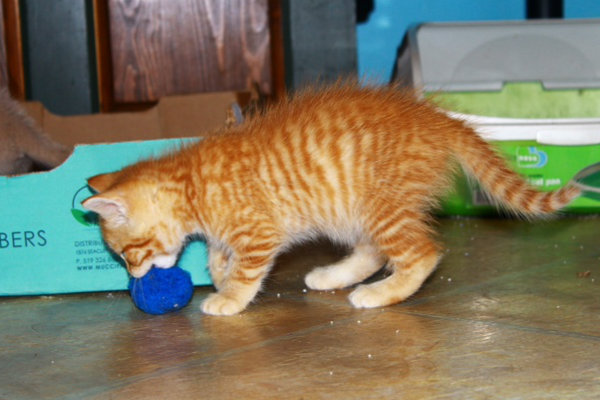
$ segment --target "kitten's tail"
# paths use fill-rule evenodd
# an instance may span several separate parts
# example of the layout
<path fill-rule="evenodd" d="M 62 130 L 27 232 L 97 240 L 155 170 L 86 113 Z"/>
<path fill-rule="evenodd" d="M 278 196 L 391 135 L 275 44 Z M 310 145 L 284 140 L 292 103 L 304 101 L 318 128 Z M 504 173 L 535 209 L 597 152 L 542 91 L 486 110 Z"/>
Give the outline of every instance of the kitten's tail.
<path fill-rule="evenodd" d="M 460 129 L 463 133 L 456 136 L 451 145 L 455 155 L 467 173 L 477 179 L 485 191 L 501 206 L 518 215 L 526 217 L 536 217 L 550 214 L 564 207 L 580 195 L 581 191 L 570 183 L 556 191 L 542 192 L 529 185 L 522 177 L 508 167 L 505 160 L 499 155 L 473 129 Z"/>

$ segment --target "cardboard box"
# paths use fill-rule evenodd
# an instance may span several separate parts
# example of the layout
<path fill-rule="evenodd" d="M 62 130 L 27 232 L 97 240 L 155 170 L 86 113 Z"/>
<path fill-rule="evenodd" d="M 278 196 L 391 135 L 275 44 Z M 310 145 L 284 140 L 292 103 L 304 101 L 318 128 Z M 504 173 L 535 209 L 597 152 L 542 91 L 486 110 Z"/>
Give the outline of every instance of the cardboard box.
<path fill-rule="evenodd" d="M 233 104 L 246 104 L 251 96 L 244 93 L 214 93 L 162 98 L 154 108 L 139 112 L 63 117 L 49 113 L 40 103 L 26 103 L 25 108 L 48 134 L 60 142 L 75 146 L 73 153 L 63 164 L 50 171 L 11 177 L 0 177 L 0 295 L 30 295 L 96 291 L 107 291 L 127 289 L 128 275 L 120 260 L 106 248 L 94 217 L 81 207 L 80 202 L 92 194 L 86 183 L 86 179 L 97 174 L 117 170 L 140 159 L 159 154 L 168 149 L 179 146 L 183 142 L 224 126 L 227 113 Z M 178 264 L 191 273 L 195 285 L 211 284 L 207 268 L 207 256 L 205 244 L 196 240 L 186 247 Z"/>

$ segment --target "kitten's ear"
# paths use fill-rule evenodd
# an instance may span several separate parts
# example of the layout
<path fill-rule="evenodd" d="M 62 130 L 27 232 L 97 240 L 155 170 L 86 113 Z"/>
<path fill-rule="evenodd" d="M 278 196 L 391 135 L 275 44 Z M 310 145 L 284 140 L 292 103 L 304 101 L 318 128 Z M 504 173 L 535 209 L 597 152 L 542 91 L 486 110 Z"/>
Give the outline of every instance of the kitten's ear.
<path fill-rule="evenodd" d="M 104 219 L 115 225 L 122 225 L 128 221 L 128 210 L 124 201 L 116 197 L 100 194 L 90 197 L 82 202 L 83 207 L 100 215 Z"/>
<path fill-rule="evenodd" d="M 87 182 L 88 184 L 95 192 L 100 193 L 105 191 L 111 186 L 112 186 L 116 179 L 117 173 L 108 173 L 97 175 L 88 179 Z"/>

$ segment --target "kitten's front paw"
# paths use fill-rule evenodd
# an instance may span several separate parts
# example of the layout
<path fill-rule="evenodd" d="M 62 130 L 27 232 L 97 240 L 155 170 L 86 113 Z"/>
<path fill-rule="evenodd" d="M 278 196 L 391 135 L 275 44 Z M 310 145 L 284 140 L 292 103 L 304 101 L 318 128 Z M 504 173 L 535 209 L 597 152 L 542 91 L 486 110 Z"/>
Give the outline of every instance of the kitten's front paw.
<path fill-rule="evenodd" d="M 220 316 L 233 315 L 238 313 L 244 309 L 246 305 L 242 304 L 235 300 L 222 295 L 218 293 L 212 293 L 204 300 L 201 306 L 201 310 L 206 314 Z"/>
<path fill-rule="evenodd" d="M 386 299 L 379 293 L 377 289 L 369 285 L 360 285 L 349 295 L 349 299 L 352 305 L 356 308 L 372 308 L 384 306 L 389 304 L 390 302 Z"/>
<path fill-rule="evenodd" d="M 218 290 L 220 290 L 223 286 L 223 282 L 225 281 L 225 277 L 224 273 L 220 273 L 220 271 L 216 271 L 212 269 L 211 268 L 210 272 L 212 283 L 214 287 Z"/>

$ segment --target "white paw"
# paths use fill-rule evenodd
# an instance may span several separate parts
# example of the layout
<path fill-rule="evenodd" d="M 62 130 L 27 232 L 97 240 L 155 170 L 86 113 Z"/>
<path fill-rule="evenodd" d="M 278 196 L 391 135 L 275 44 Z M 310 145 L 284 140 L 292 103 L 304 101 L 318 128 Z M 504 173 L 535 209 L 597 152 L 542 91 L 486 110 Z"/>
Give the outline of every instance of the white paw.
<path fill-rule="evenodd" d="M 355 308 L 372 308 L 384 306 L 390 304 L 376 289 L 369 285 L 359 285 L 349 296 L 349 300 Z"/>
<path fill-rule="evenodd" d="M 327 290 L 331 288 L 328 285 L 328 276 L 327 271 L 322 268 L 316 268 L 308 273 L 305 277 L 305 283 L 310 289 L 317 290 Z"/>
<path fill-rule="evenodd" d="M 206 314 L 214 315 L 218 316 L 233 315 L 238 313 L 244 309 L 246 305 L 239 302 L 233 299 L 224 296 L 218 293 L 212 293 L 204 300 L 201 306 L 201 310 Z"/>

